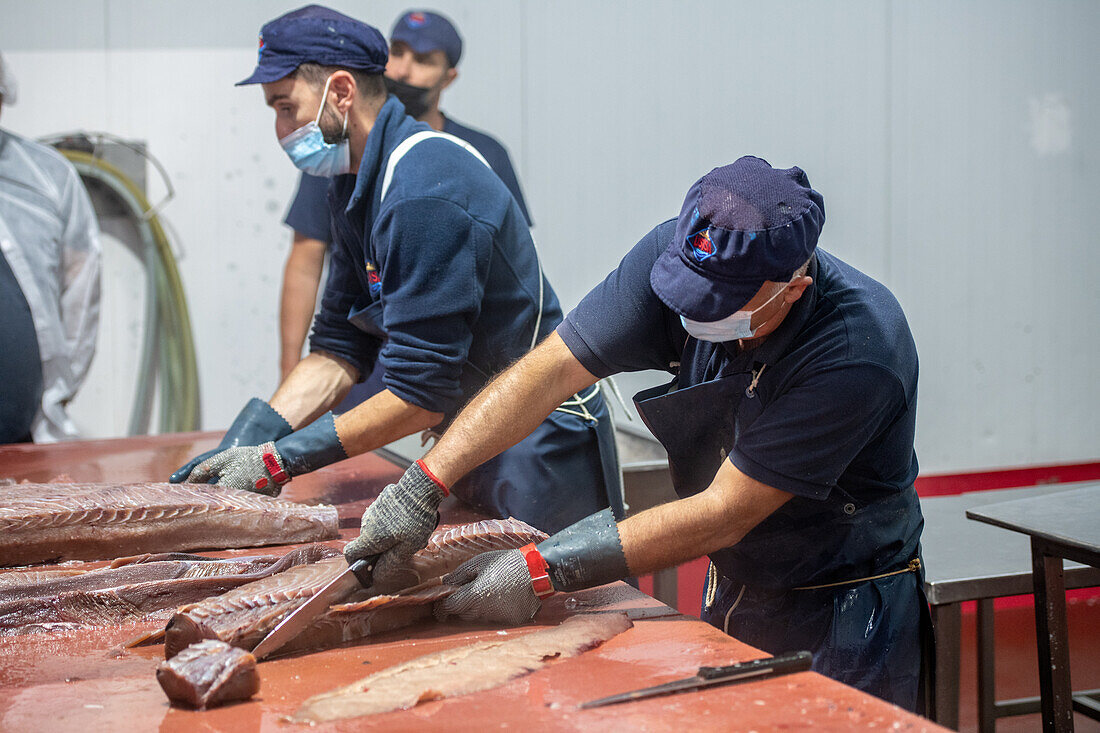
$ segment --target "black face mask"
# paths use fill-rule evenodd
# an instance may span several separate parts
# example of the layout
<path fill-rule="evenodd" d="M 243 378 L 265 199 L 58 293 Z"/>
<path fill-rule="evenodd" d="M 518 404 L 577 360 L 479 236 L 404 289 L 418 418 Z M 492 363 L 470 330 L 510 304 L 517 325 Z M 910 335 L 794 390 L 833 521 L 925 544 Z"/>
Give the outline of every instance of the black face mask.
<path fill-rule="evenodd" d="M 387 77 L 383 77 L 388 93 L 394 95 L 404 106 L 407 114 L 418 119 L 428 111 L 429 102 L 428 98 L 433 87 L 418 87 Z"/>

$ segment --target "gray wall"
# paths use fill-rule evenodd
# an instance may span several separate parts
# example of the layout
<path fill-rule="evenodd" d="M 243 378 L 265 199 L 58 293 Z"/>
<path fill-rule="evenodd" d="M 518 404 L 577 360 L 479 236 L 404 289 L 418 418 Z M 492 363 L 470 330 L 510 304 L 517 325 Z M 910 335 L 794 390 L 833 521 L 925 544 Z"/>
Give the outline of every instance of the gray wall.
<path fill-rule="evenodd" d="M 1100 65 L 1100 4 L 1093 1 L 891 2 L 625 2 L 562 0 L 551 3 L 472 0 L 435 3 L 455 20 L 467 42 L 459 80 L 446 95 L 444 107 L 454 118 L 492 131 L 510 148 L 529 201 L 546 269 L 567 308 L 603 277 L 646 230 L 676 213 L 687 187 L 706 171 L 746 153 L 804 168 L 825 197 L 828 219 L 821 245 L 891 286 L 909 315 L 921 356 L 918 452 L 925 473 L 1098 459 L 1099 419 L 1097 250 L 1092 213 L 1097 192 L 1100 92 L 1093 76 Z M 206 427 L 225 426 L 249 395 L 269 396 L 277 378 L 277 293 L 290 236 L 280 222 L 296 176 L 278 147 L 258 90 L 231 86 L 252 70 L 258 27 L 294 2 L 0 1 L 0 45 L 21 82 L 21 102 L 0 117 L 5 128 L 33 136 L 82 127 L 145 140 L 169 170 L 179 194 L 164 212 L 179 236 L 181 266 L 196 326 Z M 333 3 L 387 31 L 404 2 Z M 81 405 L 87 425 L 123 400 Z M 102 348 L 96 368 L 114 373 L 125 356 Z M 626 392 L 660 377 L 645 375 L 622 380 Z"/>

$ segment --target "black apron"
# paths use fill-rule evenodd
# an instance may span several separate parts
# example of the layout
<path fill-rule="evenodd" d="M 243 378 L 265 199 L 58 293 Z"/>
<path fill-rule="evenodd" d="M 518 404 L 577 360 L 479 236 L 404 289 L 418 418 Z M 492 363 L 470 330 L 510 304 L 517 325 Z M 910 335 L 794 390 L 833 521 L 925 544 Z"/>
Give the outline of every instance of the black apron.
<path fill-rule="evenodd" d="M 883 537 L 911 531 L 912 511 L 920 518 L 915 491 L 902 492 L 895 498 L 864 504 L 835 487 L 825 501 L 795 497 L 747 534 L 738 545 L 711 554 L 713 573 L 706 592 L 711 602 L 703 608 L 702 618 L 744 642 L 774 654 L 805 649 L 814 653 L 813 670 L 917 712 L 924 634 L 932 631 L 920 572 L 894 572 L 913 567 L 902 560 L 900 566 L 877 568 L 872 575 L 891 573 L 873 580 L 844 574 L 850 565 L 864 565 Z M 676 390 L 677 382 L 638 393 L 634 400 L 640 416 L 668 452 L 673 486 L 681 499 L 707 489 L 737 439 L 737 415 L 744 400 L 758 400 L 752 373 L 746 371 Z M 808 519 L 828 527 L 829 532 L 807 533 Z M 839 584 L 815 589 L 796 589 L 823 582 Z"/>
<path fill-rule="evenodd" d="M 40 406 L 44 385 L 39 347 L 30 307 L 5 255 L 0 250 L 0 343 L 4 344 L 0 356 L 0 443 L 30 442 L 33 420 Z"/>

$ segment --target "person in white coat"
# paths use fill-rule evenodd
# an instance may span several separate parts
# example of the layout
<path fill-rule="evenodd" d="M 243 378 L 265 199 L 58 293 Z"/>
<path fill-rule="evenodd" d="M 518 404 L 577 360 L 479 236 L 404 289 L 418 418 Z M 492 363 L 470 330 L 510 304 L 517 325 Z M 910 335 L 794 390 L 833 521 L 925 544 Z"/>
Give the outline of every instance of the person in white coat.
<path fill-rule="evenodd" d="M 0 442 L 48 442 L 79 437 L 77 428 L 65 409 L 86 376 L 94 353 L 99 319 L 101 253 L 98 223 L 87 193 L 74 167 L 56 151 L 0 128 Z M 15 102 L 15 83 L 0 56 L 0 109 Z"/>

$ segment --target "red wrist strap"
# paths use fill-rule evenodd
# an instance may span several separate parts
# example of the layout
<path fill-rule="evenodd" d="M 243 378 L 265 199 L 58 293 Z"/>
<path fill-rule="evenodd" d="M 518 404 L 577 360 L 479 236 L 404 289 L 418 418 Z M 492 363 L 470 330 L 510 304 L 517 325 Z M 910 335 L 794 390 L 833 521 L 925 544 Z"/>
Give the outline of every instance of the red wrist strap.
<path fill-rule="evenodd" d="M 448 487 L 433 474 L 427 467 L 422 460 L 419 459 L 415 462 L 432 482 L 438 486 L 443 492 L 445 497 L 450 494 Z"/>
<path fill-rule="evenodd" d="M 264 452 L 261 456 L 266 469 L 276 483 L 280 485 L 287 483 L 290 479 L 272 452 Z"/>
<path fill-rule="evenodd" d="M 554 589 L 548 575 L 548 565 L 534 543 L 530 543 L 520 549 L 524 556 L 532 581 L 532 586 L 537 597 L 541 599 L 554 594 Z"/>

